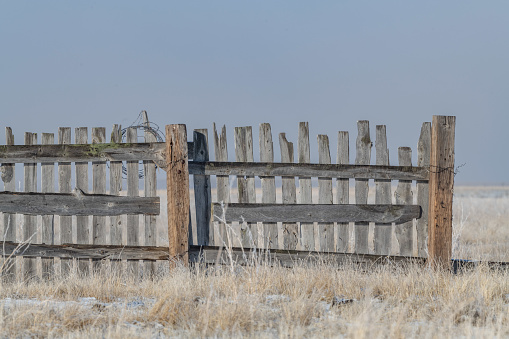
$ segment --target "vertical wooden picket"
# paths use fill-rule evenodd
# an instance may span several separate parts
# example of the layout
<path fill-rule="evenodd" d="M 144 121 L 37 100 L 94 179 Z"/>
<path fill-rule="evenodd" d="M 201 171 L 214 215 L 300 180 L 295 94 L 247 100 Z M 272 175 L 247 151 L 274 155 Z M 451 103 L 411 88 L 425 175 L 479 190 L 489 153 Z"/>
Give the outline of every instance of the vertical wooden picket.
<path fill-rule="evenodd" d="M 295 250 L 297 246 L 299 238 L 300 238 L 297 223 L 283 223 L 283 241 L 284 249 Z M 295 178 L 283 176 L 282 179 L 282 204 L 296 204 L 296 189 Z M 293 143 L 287 141 L 285 133 L 280 133 L 279 138 L 281 154 L 281 163 L 294 163 L 294 156 Z"/>
<path fill-rule="evenodd" d="M 392 224 L 375 224 L 374 231 L 374 253 L 378 255 L 390 255 L 392 244 Z M 376 155 L 376 165 L 385 166 L 389 166 L 389 151 L 387 147 L 386 125 L 376 125 L 376 139 L 375 143 Z M 375 204 L 392 204 L 391 187 L 391 180 L 386 180 L 380 179 L 375 181 L 376 190 L 375 195 Z"/>
<path fill-rule="evenodd" d="M 417 204 L 421 206 L 422 210 L 421 218 L 417 219 L 416 227 L 418 255 L 420 257 L 427 257 L 428 220 L 429 212 L 429 185 L 428 181 L 417 181 L 416 185 L 417 193 Z M 418 144 L 418 155 L 417 166 L 429 168 L 430 162 L 431 140 L 431 122 L 424 122 L 421 128 L 421 132 Z"/>
<path fill-rule="evenodd" d="M 16 221 L 17 217 L 16 214 L 4 213 L 3 215 L 4 221 L 3 223 L 4 227 L 3 234 L 5 237 L 5 241 L 17 242 L 17 235 L 19 239 L 22 233 L 16 232 L 17 225 Z M 16 192 L 15 181 L 15 164 L 2 164 L 2 179 L 4 183 L 4 191 Z M 17 260 L 14 256 L 5 266 L 4 274 L 10 282 L 16 279 L 16 274 Z M 14 145 L 14 136 L 10 127 L 5 127 L 6 145 Z"/>
<path fill-rule="evenodd" d="M 325 252 L 334 252 L 334 223 L 318 223 L 319 233 L 320 251 Z M 318 177 L 319 191 L 319 204 L 333 204 L 332 182 L 332 178 L 324 178 Z M 329 145 L 329 140 L 327 135 L 318 135 L 319 164 L 331 164 L 331 159 Z"/>
<path fill-rule="evenodd" d="M 92 185 L 94 194 L 106 194 L 106 162 L 92 162 Z M 106 218 L 102 216 L 92 216 L 93 244 L 97 244 L 104 245 L 106 240 Z M 105 143 L 106 141 L 106 133 L 104 127 L 96 127 L 92 129 L 92 144 Z"/>
<path fill-rule="evenodd" d="M 405 256 L 413 256 L 413 220 L 405 223 L 395 225 L 395 234 L 399 244 L 400 255 Z M 409 205 L 413 203 L 413 194 L 411 188 L 412 181 L 406 180 L 399 180 L 395 194 L 396 200 L 396 204 Z M 398 151 L 399 165 L 402 166 L 412 166 L 411 160 L 412 152 L 410 147 L 399 147 Z"/>
<path fill-rule="evenodd" d="M 309 131 L 309 122 L 299 122 L 298 141 L 298 163 L 310 163 L 310 154 Z M 314 223 L 301 223 L 300 226 L 301 242 L 302 250 L 311 251 L 315 250 L 315 230 Z M 300 198 L 299 203 L 304 204 L 312 204 L 312 183 L 310 177 L 299 177 L 299 194 Z"/>
<path fill-rule="evenodd" d="M 46 193 L 53 193 L 55 189 L 54 163 L 41 163 L 41 192 Z M 41 243 L 53 245 L 54 243 L 54 215 L 42 215 L 41 222 Z M 54 260 L 50 258 L 42 258 L 41 262 L 42 268 L 42 278 L 47 279 L 51 277 L 53 273 L 53 268 Z M 53 133 L 43 133 L 42 136 L 41 144 L 46 145 L 54 144 L 55 139 Z"/>
<path fill-rule="evenodd" d="M 122 161 L 110 161 L 110 190 L 109 194 L 114 195 L 119 195 L 122 190 Z M 121 216 L 110 216 L 110 243 L 113 245 L 120 245 L 125 244 L 123 240 L 123 227 L 122 220 Z M 122 143 L 121 126 L 114 123 L 111 135 L 111 143 Z"/>
<path fill-rule="evenodd" d="M 37 226 L 37 216 L 28 215 L 24 215 L 23 236 L 23 241 L 29 243 L 38 243 Z M 28 164 L 24 164 L 24 192 L 37 192 L 37 163 L 32 163 Z M 23 274 L 26 280 L 30 279 L 37 275 L 37 268 L 36 266 L 37 262 L 36 258 L 26 258 L 23 260 L 24 264 Z M 35 133 L 25 132 L 25 145 L 37 145 L 37 134 Z"/>
<path fill-rule="evenodd" d="M 139 196 L 139 161 L 127 161 L 127 196 Z M 139 215 L 127 215 L 127 246 L 135 246 L 139 245 Z M 127 130 L 127 135 L 126 139 L 127 143 L 137 143 L 137 129 L 133 127 L 129 127 Z M 137 261 L 128 262 L 128 269 L 132 271 L 136 279 L 139 274 L 139 266 Z"/>
<path fill-rule="evenodd" d="M 355 165 L 370 165 L 372 143 L 371 141 L 369 129 L 369 121 L 363 120 L 357 122 L 358 134 L 356 141 L 356 156 Z M 369 249 L 368 237 L 369 231 L 369 223 L 355 223 L 355 253 L 364 254 L 369 254 Z M 369 188 L 369 179 L 355 179 L 355 204 L 367 204 Z"/>
<path fill-rule="evenodd" d="M 150 161 L 143 161 L 144 171 L 144 197 L 153 197 L 157 196 L 157 187 L 156 166 L 154 162 Z M 145 235 L 144 244 L 146 246 L 156 246 L 156 216 L 152 215 L 145 215 L 144 218 Z M 144 141 L 147 143 L 157 141 L 156 136 L 149 130 L 150 126 L 148 118 L 147 111 L 142 112 L 143 123 L 145 127 L 144 136 Z M 156 270 L 155 262 L 151 261 L 144 261 L 144 267 L 143 271 L 147 277 L 154 274 Z"/>
<path fill-rule="evenodd" d="M 261 123 L 259 130 L 260 156 L 260 161 L 270 163 L 274 162 L 273 140 L 272 139 L 271 126 L 267 123 Z M 263 226 L 263 240 L 260 246 L 269 249 L 274 249 L 278 248 L 278 232 L 277 223 L 265 223 Z M 276 203 L 276 198 L 275 177 L 261 177 L 262 193 L 262 203 Z"/>
<path fill-rule="evenodd" d="M 346 131 L 339 131 L 338 134 L 337 159 L 337 164 L 349 164 L 349 133 Z M 350 239 L 349 224 L 347 223 L 338 223 L 337 228 L 337 232 L 336 247 L 338 252 L 344 253 L 348 251 L 349 239 Z M 349 178 L 337 178 L 337 204 L 349 204 Z"/>
<path fill-rule="evenodd" d="M 235 127 L 235 153 L 237 162 L 254 162 L 252 129 L 251 125 L 246 127 Z M 254 176 L 237 176 L 238 192 L 238 203 L 256 203 L 255 182 Z M 259 234 L 256 223 L 243 223 L 241 226 L 240 236 L 242 246 L 248 248 L 258 246 L 258 238 Z"/>
<path fill-rule="evenodd" d="M 89 216 L 76 216 L 76 236 L 78 244 L 91 244 L 90 220 Z M 75 165 L 76 189 L 78 189 L 85 193 L 89 193 L 88 180 L 88 162 L 76 162 Z M 75 144 L 88 144 L 88 127 L 79 127 L 75 129 Z M 90 268 L 90 260 L 84 259 L 78 261 L 78 265 L 80 272 L 87 274 Z"/>
<path fill-rule="evenodd" d="M 214 243 L 214 233 L 210 223 L 211 211 L 211 193 L 210 176 L 195 174 L 193 178 L 195 199 L 197 238 L 197 245 L 201 245 L 206 246 Z M 194 156 L 194 161 L 201 162 L 209 161 L 208 134 L 207 129 L 195 129 L 193 134 Z"/>
<path fill-rule="evenodd" d="M 71 193 L 71 162 L 58 162 L 58 171 L 59 193 Z M 59 244 L 72 243 L 72 216 L 59 216 L 59 221 L 58 236 Z M 58 130 L 58 144 L 71 144 L 71 127 L 60 127 Z M 56 268 L 60 269 L 60 274 L 64 275 L 69 269 L 70 260 L 60 260 L 60 265 L 56 266 Z M 56 259 L 56 264 L 59 262 Z"/>
<path fill-rule="evenodd" d="M 226 131 L 226 126 L 223 125 L 220 136 L 218 135 L 215 123 L 213 124 L 214 134 L 215 161 L 228 162 L 227 140 Z M 216 176 L 217 182 L 217 201 L 226 205 L 230 202 L 230 190 L 229 175 L 221 176 Z M 232 243 L 228 243 L 226 233 L 226 225 L 218 220 L 214 220 L 215 229 L 217 227 L 217 236 L 215 244 L 217 246 L 232 246 Z"/>

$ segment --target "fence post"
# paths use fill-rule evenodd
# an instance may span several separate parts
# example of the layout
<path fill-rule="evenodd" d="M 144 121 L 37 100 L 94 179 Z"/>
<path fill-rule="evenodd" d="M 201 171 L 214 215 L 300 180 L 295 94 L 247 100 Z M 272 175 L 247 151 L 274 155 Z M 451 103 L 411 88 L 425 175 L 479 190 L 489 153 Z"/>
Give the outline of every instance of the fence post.
<path fill-rule="evenodd" d="M 182 260 L 183 264 L 188 266 L 188 236 L 190 199 L 189 194 L 188 151 L 186 125 L 182 124 L 174 124 L 170 125 L 166 125 L 166 144 L 167 178 L 167 204 L 170 265 L 173 268 L 177 260 Z"/>
<path fill-rule="evenodd" d="M 435 264 L 446 269 L 450 262 L 452 254 L 452 208 L 454 177 L 454 160 L 455 116 L 433 116 L 432 124 L 431 139 L 430 171 L 429 180 L 429 211 L 428 244 L 428 259 L 430 263 Z"/>

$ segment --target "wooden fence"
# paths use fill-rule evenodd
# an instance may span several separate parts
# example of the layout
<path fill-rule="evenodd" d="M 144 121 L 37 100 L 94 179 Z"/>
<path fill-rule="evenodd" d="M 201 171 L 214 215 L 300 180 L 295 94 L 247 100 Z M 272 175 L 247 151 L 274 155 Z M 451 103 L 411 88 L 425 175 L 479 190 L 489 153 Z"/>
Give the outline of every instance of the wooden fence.
<path fill-rule="evenodd" d="M 90 145 L 86 128 L 75 129 L 75 144 L 71 144 L 71 128 L 59 128 L 57 145 L 52 134 L 43 133 L 40 146 L 34 133 L 25 133 L 25 145 L 15 145 L 11 128 L 6 129 L 6 146 L 0 146 L 0 159 L 5 192 L 0 193 L 0 210 L 3 214 L 4 258 L 3 274 L 27 278 L 65 272 L 70 260 L 77 260 L 81 270 L 86 271 L 97 266 L 91 263 L 102 261 L 108 265 L 117 265 L 118 261 L 128 261 L 127 267 L 138 275 L 153 274 L 156 260 L 222 262 L 234 258 L 241 262 L 258 255 L 254 249 L 270 249 L 265 254 L 289 266 L 295 259 L 310 259 L 314 254 L 325 253 L 339 261 L 371 262 L 390 255 L 393 261 L 428 257 L 437 261 L 448 262 L 451 254 L 455 117 L 433 116 L 433 123 L 423 123 L 417 147 L 417 166 L 412 166 L 410 147 L 398 148 L 399 166 L 390 166 L 385 125 L 376 126 L 375 165 L 371 165 L 372 140 L 368 121 L 359 121 L 354 162 L 350 164 L 349 132 L 338 132 L 336 164 L 332 162 L 328 135 L 317 135 L 318 164 L 311 163 L 311 147 L 308 123 L 300 123 L 296 153 L 283 132 L 278 135 L 282 162 L 274 163 L 274 148 L 270 124 L 261 124 L 259 132 L 260 162 L 254 160 L 252 127 L 237 127 L 234 132 L 235 161 L 228 161 L 226 128 L 213 132 L 215 161 L 210 161 L 207 129 L 194 130 L 192 142 L 188 142 L 186 125 L 166 125 L 166 142 L 157 142 L 151 133 L 145 132 L 143 143 L 138 143 L 137 128 L 126 129 L 126 142 L 122 142 L 121 127 L 115 124 L 108 144 L 104 128 L 93 128 Z M 159 221 L 159 198 L 156 191 L 156 165 L 166 171 L 167 223 Z M 24 192 L 16 192 L 15 163 L 21 163 L 24 170 Z M 168 225 L 167 241 L 161 239 L 157 225 Z M 143 161 L 143 193 L 140 198 L 139 161 Z M 195 207 L 190 214 L 190 196 L 194 196 Z M 125 165 L 125 186 L 121 176 Z M 374 199 L 370 193 L 370 185 L 375 190 Z M 88 177 L 91 162 L 92 181 Z M 39 162 L 41 177 L 37 182 Z"/>

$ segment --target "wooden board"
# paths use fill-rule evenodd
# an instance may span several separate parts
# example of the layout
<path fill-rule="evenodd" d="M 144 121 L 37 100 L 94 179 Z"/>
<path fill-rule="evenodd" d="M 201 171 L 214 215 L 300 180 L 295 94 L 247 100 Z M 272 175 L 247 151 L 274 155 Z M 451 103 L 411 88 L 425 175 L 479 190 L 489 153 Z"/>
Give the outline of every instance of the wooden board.
<path fill-rule="evenodd" d="M 108 194 L 118 196 L 122 190 L 122 162 L 118 161 L 113 161 L 109 163 L 110 171 L 110 175 L 109 179 L 110 185 L 110 193 Z M 110 245 L 125 245 L 123 238 L 124 230 L 123 219 L 119 216 L 110 216 Z M 111 138 L 110 137 L 111 143 L 121 143 L 122 139 L 121 132 L 121 125 L 114 124 L 112 129 Z"/>
<path fill-rule="evenodd" d="M 92 189 L 94 194 L 106 194 L 106 163 L 96 161 L 92 163 Z M 107 239 L 106 218 L 103 216 L 92 215 L 92 237 L 93 235 L 92 243 L 104 245 Z M 106 135 L 104 127 L 96 127 L 92 129 L 92 144 L 95 145 L 101 144 L 106 142 Z"/>
<path fill-rule="evenodd" d="M 126 162 L 127 172 L 127 196 L 131 197 L 135 197 L 139 196 L 139 160 Z M 140 237 L 140 216 L 131 214 L 127 216 L 126 226 L 127 240 L 127 246 L 136 246 L 140 245 L 139 241 Z M 133 127 L 129 127 L 127 130 L 126 143 L 138 143 L 137 133 L 137 129 Z M 139 262 L 130 262 L 128 265 L 128 269 L 132 271 L 135 277 L 139 276 Z"/>
<path fill-rule="evenodd" d="M 90 220 L 89 216 L 77 216 L 76 221 L 77 244 L 91 244 L 92 242 L 90 228 Z M 88 162 L 75 162 L 76 174 L 76 187 L 86 194 L 89 190 L 88 177 Z M 88 128 L 86 127 L 75 128 L 75 144 L 88 144 Z"/>
<path fill-rule="evenodd" d="M 399 246 L 399 254 L 403 256 L 413 256 L 413 221 L 409 221 L 402 224 L 396 225 L 394 230 Z M 411 205 L 413 201 L 413 195 L 411 187 L 411 181 L 407 181 L 399 180 L 395 195 L 396 204 L 407 205 Z M 405 166 L 411 166 L 411 162 L 412 152 L 410 147 L 399 147 L 398 152 L 398 157 L 400 165 Z"/>
<path fill-rule="evenodd" d="M 260 158 L 261 162 L 272 163 L 274 160 L 274 154 L 271 127 L 269 123 L 261 123 L 259 130 Z M 279 237 L 278 234 L 278 228 L 276 223 L 263 223 L 263 242 L 258 246 L 268 249 L 273 249 L 278 248 Z M 261 177 L 262 193 L 262 203 L 276 203 L 276 196 L 275 177 Z"/>
<path fill-rule="evenodd" d="M 211 196 L 211 191 L 210 176 L 197 174 L 193 176 L 196 216 L 197 245 L 205 245 L 214 244 L 214 232 L 210 232 L 211 228 L 210 215 L 211 217 L 210 206 L 212 201 Z M 200 162 L 209 161 L 208 134 L 207 129 L 195 129 L 193 135 L 193 140 L 195 160 Z"/>
<path fill-rule="evenodd" d="M 288 220 L 284 220 L 283 224 L 283 249 L 296 250 L 300 236 L 298 226 L 295 222 L 288 222 Z M 282 178 L 282 204 L 296 204 L 296 189 L 295 178 L 286 176 Z M 294 159 L 293 143 L 287 141 L 285 133 L 279 133 L 279 139 L 281 154 L 281 163 L 293 163 Z M 262 220 L 265 221 L 283 221 L 283 220 Z"/>
<path fill-rule="evenodd" d="M 419 218 L 421 214 L 421 208 L 417 205 L 379 205 L 373 204 L 355 205 L 309 204 L 264 204 L 230 203 L 226 211 L 225 216 L 227 222 L 243 220 L 250 222 L 284 222 L 288 223 L 305 222 L 322 222 L 326 223 L 339 222 L 354 222 L 401 223 L 407 222 L 415 218 Z M 212 212 L 213 216 L 220 216 L 223 212 L 219 203 L 212 204 Z"/>
<path fill-rule="evenodd" d="M 0 162 L 21 163 L 54 162 L 82 162 L 105 161 L 136 161 L 147 160 L 165 163 L 164 153 L 165 143 L 126 143 L 124 144 L 114 143 L 78 145 L 74 144 L 70 145 L 70 139 L 69 144 L 63 145 L 36 145 L 32 146 L 22 145 L 18 145 L 8 146 L 0 145 Z"/>
<path fill-rule="evenodd" d="M 55 191 L 55 175 L 54 173 L 55 163 L 41 163 L 41 193 L 51 193 Z M 43 215 L 41 219 L 41 243 L 51 245 L 55 244 L 54 237 L 54 215 Z M 42 279 L 49 279 L 53 274 L 54 259 L 42 259 L 41 263 L 42 265 Z M 42 144 L 54 144 L 55 141 L 54 134 L 50 133 L 43 133 L 41 141 Z"/>
<path fill-rule="evenodd" d="M 227 143 L 226 126 L 222 126 L 221 135 L 218 135 L 215 123 L 213 124 L 214 134 L 215 161 L 227 162 L 228 158 Z M 230 184 L 228 175 L 217 175 L 216 179 L 217 181 L 217 202 L 222 202 L 227 205 L 230 201 Z M 228 239 L 226 232 L 226 225 L 215 218 L 214 223 L 214 227 L 217 228 L 217 235 L 215 245 L 220 246 L 224 245 L 229 246 L 233 245 Z"/>
<path fill-rule="evenodd" d="M 17 214 L 3 213 L 3 228 L 2 232 L 5 241 L 17 242 L 17 233 L 19 238 L 21 238 L 21 229 L 17 231 Z M 4 191 L 16 192 L 16 187 L 15 164 L 1 164 L 1 176 L 4 183 Z M 14 281 L 16 277 L 16 267 L 17 265 L 16 260 L 10 260 L 4 263 L 5 267 L 3 274 L 10 281 Z M 6 145 L 14 145 L 14 136 L 10 127 L 5 127 Z"/>
<path fill-rule="evenodd" d="M 372 143 L 371 141 L 369 129 L 369 121 L 364 120 L 357 122 L 358 134 L 356 141 L 356 156 L 355 165 L 370 165 Z M 354 228 L 355 232 L 355 248 L 354 252 L 360 254 L 365 254 L 369 253 L 369 245 L 368 241 L 369 229 L 369 225 L 365 223 L 357 223 Z M 368 194 L 369 188 L 367 179 L 355 179 L 355 204 L 367 204 Z"/>
<path fill-rule="evenodd" d="M 39 243 L 39 235 L 37 231 L 37 220 L 36 216 L 30 215 L 24 215 L 23 220 L 23 241 L 29 243 Z M 37 164 L 24 164 L 24 192 L 37 192 Z M 24 279 L 29 280 L 37 275 L 37 260 L 33 258 L 23 260 L 24 267 L 23 270 Z M 33 145 L 37 144 L 37 134 L 35 133 L 25 132 L 25 145 Z M 6 212 L 14 213 L 11 210 Z"/>
<path fill-rule="evenodd" d="M 225 176 L 230 175 L 247 176 L 267 176 L 334 177 L 361 179 L 408 180 L 428 180 L 429 174 L 427 168 L 419 167 L 384 166 L 368 165 L 348 165 L 326 164 L 286 163 L 264 163 L 260 162 L 252 163 L 226 162 L 198 162 L 190 161 L 189 166 L 190 174 L 215 175 Z"/>
<path fill-rule="evenodd" d="M 342 165 L 349 164 L 349 133 L 346 131 L 339 131 L 338 134 L 337 157 L 337 164 Z M 337 223 L 336 240 L 336 250 L 339 252 L 347 252 L 350 238 L 349 223 Z M 337 177 L 337 198 L 336 200 L 338 204 L 349 204 L 349 178 Z"/>
<path fill-rule="evenodd" d="M 416 225 L 418 257 L 427 257 L 428 220 L 429 210 L 429 185 L 427 181 L 417 181 L 416 185 L 417 193 L 417 204 L 421 206 L 422 210 L 422 217 L 418 219 Z M 422 126 L 417 148 L 418 148 L 418 155 L 417 166 L 422 167 L 429 168 L 431 147 L 431 122 L 425 122 Z"/>
<path fill-rule="evenodd" d="M 318 223 L 320 250 L 322 252 L 332 252 L 335 250 L 334 245 L 334 225 L 331 223 Z M 318 177 L 319 193 L 319 204 L 333 204 L 332 179 L 328 178 Z M 318 135 L 318 141 L 319 163 L 322 164 L 330 164 L 331 161 L 328 135 Z"/>
<path fill-rule="evenodd" d="M 375 224 L 374 229 L 374 253 L 380 255 L 390 255 L 392 246 L 392 235 L 393 229 L 392 225 L 385 225 Z M 375 143 L 376 155 L 376 165 L 389 166 L 389 151 L 387 147 L 386 125 L 376 125 L 376 139 Z M 375 180 L 375 204 L 392 204 L 391 184 L 391 180 Z"/>
<path fill-rule="evenodd" d="M 310 163 L 310 152 L 309 129 L 309 122 L 299 122 L 298 141 L 298 162 L 301 164 L 306 163 Z M 311 251 L 316 249 L 315 242 L 315 235 L 318 231 L 312 223 L 308 224 L 305 223 L 300 225 L 301 243 L 301 249 Z M 311 177 L 300 176 L 299 179 L 299 203 L 304 204 L 312 204 L 312 186 Z"/>
<path fill-rule="evenodd" d="M 106 195 L 86 194 L 79 191 L 70 194 L 60 193 L 33 193 L 11 192 L 0 192 L 0 211 L 11 213 L 18 213 L 32 216 L 37 215 L 46 215 L 50 214 L 63 216 L 84 215 L 94 215 L 101 216 L 131 214 L 146 214 L 159 215 L 159 197 L 130 197 Z M 73 240 L 71 239 L 63 243 L 69 243 Z"/>

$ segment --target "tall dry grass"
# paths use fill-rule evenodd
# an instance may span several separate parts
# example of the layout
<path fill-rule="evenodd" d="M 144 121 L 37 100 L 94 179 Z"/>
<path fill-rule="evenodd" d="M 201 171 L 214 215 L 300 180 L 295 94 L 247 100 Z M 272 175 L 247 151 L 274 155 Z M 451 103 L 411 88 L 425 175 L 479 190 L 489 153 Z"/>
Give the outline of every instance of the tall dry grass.
<path fill-rule="evenodd" d="M 493 271 L 482 265 L 472 270 L 456 274 L 411 264 L 378 266 L 363 270 L 353 265 L 336 266 L 325 261 L 311 265 L 297 265 L 292 268 L 272 267 L 261 259 L 250 266 L 195 266 L 162 272 L 152 279 L 137 281 L 125 271 L 113 271 L 107 268 L 84 277 L 73 266 L 67 276 L 48 281 L 0 284 L 0 337 L 55 337 L 120 338 L 207 337 L 285 338 L 315 337 L 324 338 L 401 338 L 416 337 L 433 338 L 452 337 L 475 338 L 483 337 L 500 338 L 509 336 L 509 272 Z M 466 189 L 462 192 L 456 190 L 454 213 L 455 254 L 473 258 L 488 258 L 492 260 L 508 258 L 508 244 L 509 196 L 504 193 L 475 194 Z"/>

